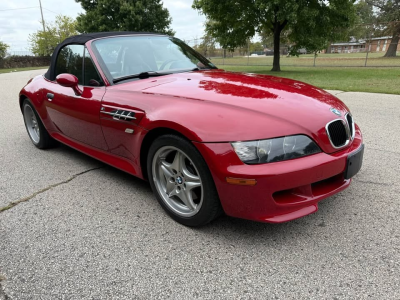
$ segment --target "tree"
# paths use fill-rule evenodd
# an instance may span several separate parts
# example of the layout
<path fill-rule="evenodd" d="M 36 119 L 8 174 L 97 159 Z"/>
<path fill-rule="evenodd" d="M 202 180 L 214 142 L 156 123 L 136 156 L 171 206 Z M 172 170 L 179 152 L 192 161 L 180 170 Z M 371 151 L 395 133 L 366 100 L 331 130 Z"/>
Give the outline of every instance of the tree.
<path fill-rule="evenodd" d="M 350 29 L 354 23 L 356 18 L 356 11 L 352 0 L 336 0 L 332 1 L 309 1 L 307 6 L 303 6 L 298 9 L 298 13 L 296 26 L 289 27 L 288 39 L 295 43 L 291 48 L 291 54 L 297 54 L 299 49 L 304 48 L 309 52 L 316 53 L 326 48 L 327 44 L 335 41 L 348 39 Z"/>
<path fill-rule="evenodd" d="M 0 59 L 6 58 L 5 57 L 7 54 L 7 50 L 9 47 L 9 45 L 1 41 L 0 42 Z"/>
<path fill-rule="evenodd" d="M 357 40 L 361 39 L 365 40 L 369 38 L 374 28 L 374 23 L 376 23 L 376 16 L 374 15 L 373 6 L 364 0 L 362 0 L 355 4 L 356 14 L 356 24 L 350 31 L 349 35 Z"/>
<path fill-rule="evenodd" d="M 384 33 L 391 34 L 392 36 L 391 42 L 386 53 L 383 57 L 396 57 L 396 53 L 398 44 L 400 39 L 400 0 L 367 0 L 368 3 L 374 6 L 377 10 L 377 21 L 379 22 L 386 23 L 386 26 L 384 28 Z"/>
<path fill-rule="evenodd" d="M 373 35 L 374 28 L 374 24 L 376 20 L 373 10 L 373 6 L 368 3 L 364 0 L 361 0 L 354 4 L 355 13 L 354 20 L 354 25 L 349 28 L 348 30 L 344 30 L 342 37 L 342 40 L 359 40 L 361 39 L 366 40 Z M 331 41 L 329 41 L 326 49 L 326 53 L 331 53 Z"/>
<path fill-rule="evenodd" d="M 329 40 L 335 40 L 341 33 L 343 28 L 348 28 L 354 20 L 354 0 L 329 0 L 325 1 L 313 0 L 252 0 L 248 1 L 226 0 L 194 0 L 193 7 L 201 12 L 209 19 L 215 21 L 206 23 L 206 31 L 217 37 L 224 48 L 232 49 L 243 44 L 257 33 L 269 32 L 273 35 L 274 55 L 272 71 L 280 71 L 280 40 L 282 31 L 287 29 L 291 40 L 298 48 L 306 46 L 314 48 L 319 48 Z"/>
<path fill-rule="evenodd" d="M 264 48 L 261 42 L 250 42 L 249 47 L 249 49 L 250 53 L 255 52 L 263 52 L 264 50 Z"/>
<path fill-rule="evenodd" d="M 259 34 L 261 41 L 262 44 L 264 48 L 272 48 L 273 46 L 273 37 L 272 33 L 268 30 L 269 31 L 264 30 L 263 31 L 259 33 Z"/>
<path fill-rule="evenodd" d="M 355 17 L 355 24 L 349 29 L 347 40 L 354 41 L 364 40 L 365 41 L 370 39 L 374 35 L 376 19 L 373 8 L 374 7 L 364 0 L 359 0 L 355 5 L 356 16 Z M 329 46 L 329 50 L 325 53 L 331 53 Z"/>
<path fill-rule="evenodd" d="M 39 30 L 35 33 L 29 35 L 30 48 L 32 52 L 36 55 L 48 56 L 52 54 L 56 46 L 60 43 L 65 39 L 71 36 L 78 34 L 76 30 L 76 21 L 68 16 L 58 15 L 56 18 L 55 23 L 46 23 L 45 31 Z"/>
<path fill-rule="evenodd" d="M 213 56 L 216 48 L 216 40 L 210 35 L 206 33 L 201 39 L 201 43 L 195 47 L 196 52 L 197 51 L 206 57 L 208 57 Z"/>
<path fill-rule="evenodd" d="M 78 24 L 77 29 L 82 32 L 125 31 L 138 31 L 163 33 L 173 35 L 174 33 L 170 27 L 172 20 L 167 9 L 163 7 L 162 0 L 74 0 L 79 3 L 86 12 L 77 17 Z"/>

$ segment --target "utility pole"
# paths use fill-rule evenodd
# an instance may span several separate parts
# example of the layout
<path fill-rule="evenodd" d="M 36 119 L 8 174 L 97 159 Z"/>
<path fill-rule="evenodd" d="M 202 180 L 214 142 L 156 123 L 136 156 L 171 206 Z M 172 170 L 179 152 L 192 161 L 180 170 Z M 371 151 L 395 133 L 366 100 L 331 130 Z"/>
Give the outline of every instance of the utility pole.
<path fill-rule="evenodd" d="M 43 30 L 45 33 L 45 23 L 43 15 L 42 5 L 41 4 L 41 0 L 39 0 L 41 14 L 42 22 Z"/>
<path fill-rule="evenodd" d="M 371 39 L 371 35 L 372 27 L 370 27 L 369 29 L 368 48 L 367 45 L 367 41 L 365 42 L 366 52 L 365 62 L 364 67 L 367 67 L 368 56 L 369 52 L 369 48 L 370 48 L 372 43 Z"/>
<path fill-rule="evenodd" d="M 41 14 L 42 22 L 43 29 L 43 33 L 45 33 L 45 22 L 44 20 L 42 7 L 41 0 L 39 0 Z M 44 42 L 46 45 L 47 48 L 47 44 L 45 40 Z M 46 53 L 43 53 L 44 57 Z"/>

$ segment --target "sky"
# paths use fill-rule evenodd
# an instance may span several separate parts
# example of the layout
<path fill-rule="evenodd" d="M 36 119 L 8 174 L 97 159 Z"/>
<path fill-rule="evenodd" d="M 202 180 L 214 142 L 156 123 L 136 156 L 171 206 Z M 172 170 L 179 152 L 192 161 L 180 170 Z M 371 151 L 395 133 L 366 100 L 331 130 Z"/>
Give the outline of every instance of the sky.
<path fill-rule="evenodd" d="M 39 6 L 39 0 L 0 0 L 0 40 L 10 45 L 10 51 L 29 51 L 28 35 L 33 33 L 42 28 L 40 21 L 41 17 Z M 172 29 L 176 32 L 175 36 L 184 40 L 190 40 L 195 38 L 199 38 L 203 35 L 205 18 L 195 10 L 191 8 L 193 0 L 163 0 L 164 6 L 168 9 L 173 20 L 171 25 Z M 78 14 L 83 12 L 81 6 L 73 0 L 41 0 L 45 22 L 53 22 L 57 14 L 61 14 L 76 18 Z"/>

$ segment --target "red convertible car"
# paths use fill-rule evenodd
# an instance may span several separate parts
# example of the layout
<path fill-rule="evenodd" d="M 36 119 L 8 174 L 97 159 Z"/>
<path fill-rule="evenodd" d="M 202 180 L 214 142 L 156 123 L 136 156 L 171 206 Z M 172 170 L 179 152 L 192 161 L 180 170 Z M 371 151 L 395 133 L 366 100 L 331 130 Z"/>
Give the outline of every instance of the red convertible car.
<path fill-rule="evenodd" d="M 80 35 L 68 38 L 55 48 L 48 73 L 30 80 L 20 93 L 19 102 L 29 136 L 35 146 L 41 149 L 49 147 L 58 141 L 140 178 L 148 180 L 161 206 L 173 219 L 187 226 L 199 226 L 211 221 L 224 212 L 230 216 L 265 222 L 277 223 L 292 220 L 317 211 L 319 201 L 341 191 L 349 186 L 351 179 L 361 168 L 364 147 L 360 130 L 347 107 L 338 99 L 325 91 L 301 82 L 272 76 L 226 72 L 217 68 L 208 60 L 177 38 L 159 34 L 126 32 L 107 32 Z"/>

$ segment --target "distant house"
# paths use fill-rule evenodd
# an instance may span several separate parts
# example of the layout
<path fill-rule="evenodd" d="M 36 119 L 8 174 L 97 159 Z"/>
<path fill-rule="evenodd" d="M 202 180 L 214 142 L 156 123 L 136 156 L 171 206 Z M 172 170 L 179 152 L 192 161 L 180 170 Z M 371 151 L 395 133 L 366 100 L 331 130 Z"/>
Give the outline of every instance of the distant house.
<path fill-rule="evenodd" d="M 369 51 L 374 52 L 386 52 L 391 42 L 392 38 L 391 36 L 385 36 L 387 37 L 383 37 L 373 38 L 371 39 L 371 43 L 367 42 L 366 44 L 368 48 Z M 400 44 L 398 44 L 397 47 L 397 51 L 400 51 Z"/>
<path fill-rule="evenodd" d="M 366 45 L 365 41 L 361 41 L 359 42 L 351 42 L 337 43 L 331 44 L 331 53 L 346 53 L 363 52 L 365 51 L 365 47 Z"/>
<path fill-rule="evenodd" d="M 368 50 L 370 52 L 385 52 L 388 48 L 391 42 L 391 36 L 386 36 L 384 37 L 379 37 L 373 38 L 367 41 L 361 40 L 357 42 L 347 42 L 335 43 L 331 44 L 331 53 L 349 53 L 364 52 Z M 400 51 L 400 44 L 397 45 L 397 51 Z"/>

